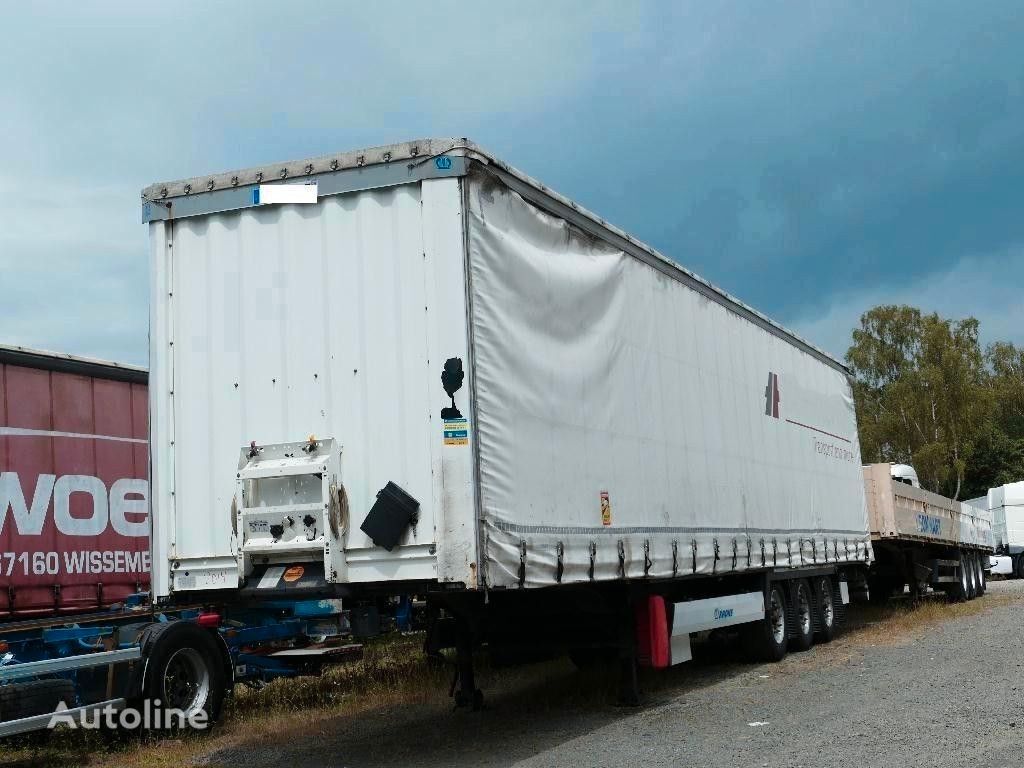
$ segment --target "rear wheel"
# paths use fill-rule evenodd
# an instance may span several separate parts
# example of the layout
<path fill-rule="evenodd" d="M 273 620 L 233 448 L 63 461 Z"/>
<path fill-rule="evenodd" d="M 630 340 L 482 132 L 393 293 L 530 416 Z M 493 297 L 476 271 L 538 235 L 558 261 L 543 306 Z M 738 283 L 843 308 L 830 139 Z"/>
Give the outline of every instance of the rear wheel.
<path fill-rule="evenodd" d="M 791 646 L 794 651 L 807 651 L 813 643 L 813 602 L 809 583 L 802 579 L 794 583 L 792 589 L 793 614 L 795 618 L 794 636 L 791 642 Z"/>
<path fill-rule="evenodd" d="M 824 576 L 817 579 L 814 586 L 818 631 L 815 636 L 816 642 L 825 643 L 830 642 L 835 634 L 835 604 L 831 578 Z"/>
<path fill-rule="evenodd" d="M 764 619 L 750 624 L 745 633 L 745 640 L 749 654 L 757 660 L 770 661 L 779 661 L 786 655 L 788 630 L 786 616 L 786 599 L 782 585 L 778 583 L 770 584 L 766 595 L 765 614 Z"/>
<path fill-rule="evenodd" d="M 979 595 L 984 595 L 987 590 L 987 576 L 984 567 L 983 555 L 980 553 L 976 553 L 975 558 L 976 570 L 977 574 L 978 590 Z"/>
<path fill-rule="evenodd" d="M 1024 554 L 1020 554 L 1022 555 L 1018 555 L 1015 565 L 1015 573 L 1018 578 L 1024 578 Z"/>
<path fill-rule="evenodd" d="M 165 714 L 160 725 L 171 730 L 207 727 L 217 719 L 226 689 L 226 673 L 217 642 L 208 631 L 191 622 L 181 621 L 166 625 L 165 629 L 144 641 L 147 659 L 147 671 L 143 694 L 154 712 L 161 709 Z"/>

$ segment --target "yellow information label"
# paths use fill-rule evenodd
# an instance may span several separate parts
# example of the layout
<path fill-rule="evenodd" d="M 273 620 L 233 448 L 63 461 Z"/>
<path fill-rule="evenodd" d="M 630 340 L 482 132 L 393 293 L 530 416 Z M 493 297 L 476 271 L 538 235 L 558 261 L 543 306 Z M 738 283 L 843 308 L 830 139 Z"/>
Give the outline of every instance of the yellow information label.
<path fill-rule="evenodd" d="M 468 445 L 469 439 L 469 431 L 468 420 L 464 418 L 458 418 L 456 419 L 445 419 L 443 427 L 443 444 L 447 446 L 461 446 Z"/>

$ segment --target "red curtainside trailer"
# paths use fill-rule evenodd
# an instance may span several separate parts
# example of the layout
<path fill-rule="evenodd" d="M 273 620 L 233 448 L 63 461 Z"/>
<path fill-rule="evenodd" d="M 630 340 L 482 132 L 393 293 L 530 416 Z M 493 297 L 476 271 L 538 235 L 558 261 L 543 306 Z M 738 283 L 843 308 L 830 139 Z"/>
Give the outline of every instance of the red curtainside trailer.
<path fill-rule="evenodd" d="M 0 620 L 105 609 L 137 592 L 148 590 L 150 570 L 148 476 L 147 371 L 141 368 L 21 348 L 0 346 Z"/>

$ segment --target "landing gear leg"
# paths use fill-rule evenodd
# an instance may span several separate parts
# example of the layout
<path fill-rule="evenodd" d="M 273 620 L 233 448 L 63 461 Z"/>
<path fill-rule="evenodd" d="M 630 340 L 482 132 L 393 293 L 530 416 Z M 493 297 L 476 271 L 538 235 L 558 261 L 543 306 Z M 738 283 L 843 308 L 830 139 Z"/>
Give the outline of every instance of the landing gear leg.
<path fill-rule="evenodd" d="M 632 601 L 627 600 L 620 616 L 619 627 L 619 685 L 618 702 L 620 706 L 635 707 L 640 705 L 640 696 L 637 665 L 637 652 L 635 630 L 635 621 Z"/>
<path fill-rule="evenodd" d="M 635 707 L 640 705 L 640 696 L 636 660 L 635 655 L 631 658 L 620 657 L 620 676 L 618 700 L 618 705 L 626 707 Z"/>
<path fill-rule="evenodd" d="M 456 708 L 470 708 L 474 711 L 480 710 L 483 702 L 483 692 L 476 688 L 473 660 L 473 634 L 471 625 L 465 618 L 459 618 L 457 625 L 456 652 L 457 688 L 454 692 L 454 699 Z"/>

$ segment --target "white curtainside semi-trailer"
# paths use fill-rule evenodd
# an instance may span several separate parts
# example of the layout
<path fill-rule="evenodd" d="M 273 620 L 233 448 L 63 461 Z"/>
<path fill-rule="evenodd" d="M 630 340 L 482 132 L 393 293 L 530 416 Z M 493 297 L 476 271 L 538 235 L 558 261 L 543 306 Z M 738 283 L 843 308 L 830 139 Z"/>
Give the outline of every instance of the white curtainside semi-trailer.
<path fill-rule="evenodd" d="M 989 489 L 986 496 L 970 500 L 966 503 L 976 508 L 988 511 L 992 521 L 992 533 L 995 555 L 992 559 L 992 573 L 1016 578 L 1024 578 L 1024 482 L 1016 482 Z"/>
<path fill-rule="evenodd" d="M 636 660 L 658 667 L 687 660 L 690 633 L 739 624 L 756 652 L 771 658 L 831 636 L 852 586 L 861 590 L 872 554 L 851 385 L 844 365 L 721 290 L 464 139 L 417 141 L 151 186 L 143 192 L 143 218 L 150 230 L 152 270 L 151 368 L 153 588 L 158 600 L 192 599 L 229 589 L 248 600 L 291 594 L 365 595 L 408 591 L 427 595 L 433 621 L 428 645 L 437 649 L 449 633 L 460 652 L 461 702 L 478 702 L 470 661 L 472 646 L 566 648 L 581 664 L 613 653 L 623 663 L 625 696 L 634 693 Z"/>

